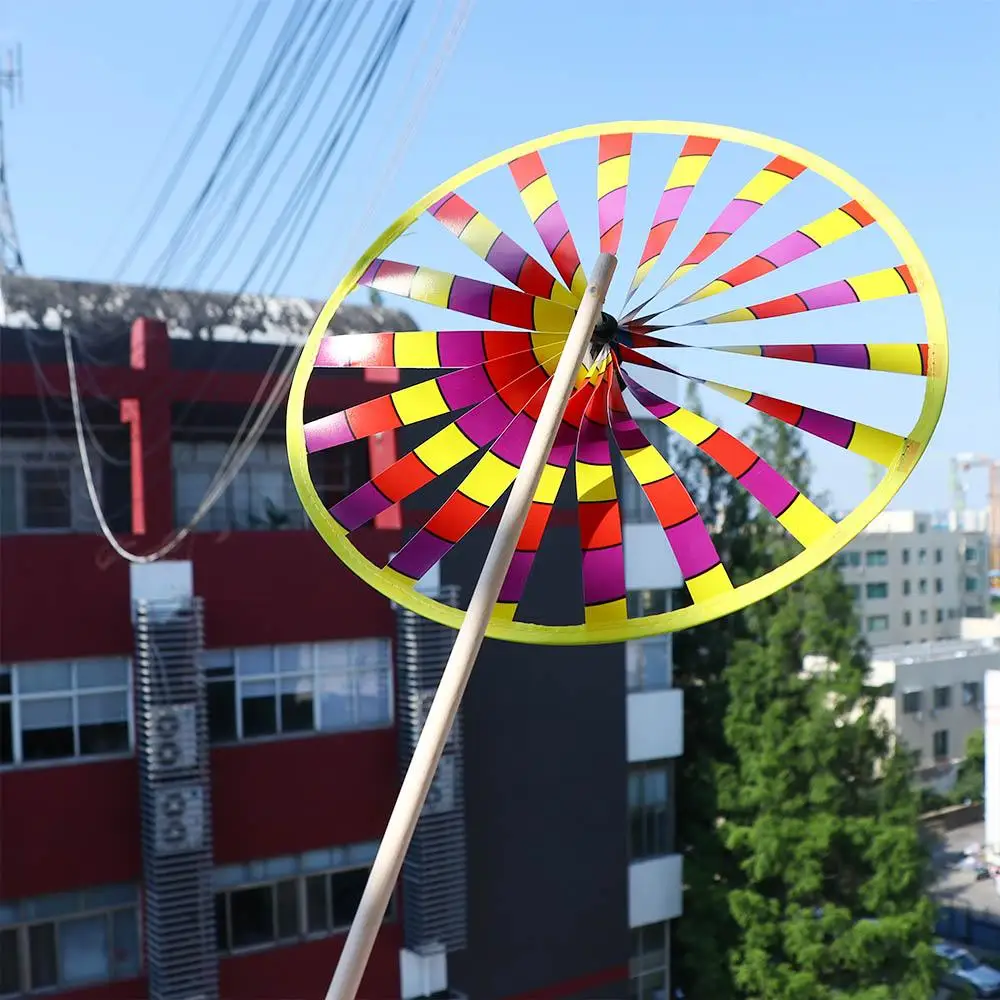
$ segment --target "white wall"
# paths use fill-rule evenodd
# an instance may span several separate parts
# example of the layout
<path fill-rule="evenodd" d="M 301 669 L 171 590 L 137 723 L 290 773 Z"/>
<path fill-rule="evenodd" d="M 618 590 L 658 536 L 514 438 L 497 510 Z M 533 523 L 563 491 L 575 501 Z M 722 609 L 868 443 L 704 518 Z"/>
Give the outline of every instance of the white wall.
<path fill-rule="evenodd" d="M 679 917 L 682 911 L 683 861 L 681 854 L 674 854 L 634 862 L 629 865 L 629 927 L 634 928 Z"/>

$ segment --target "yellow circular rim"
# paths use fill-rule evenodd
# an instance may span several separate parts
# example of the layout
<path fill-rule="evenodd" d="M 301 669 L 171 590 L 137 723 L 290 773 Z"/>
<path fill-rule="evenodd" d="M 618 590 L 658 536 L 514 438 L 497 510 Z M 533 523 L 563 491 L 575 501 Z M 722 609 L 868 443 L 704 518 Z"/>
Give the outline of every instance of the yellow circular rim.
<path fill-rule="evenodd" d="M 773 571 L 702 603 L 651 616 L 605 624 L 545 625 L 492 618 L 486 634 L 492 638 L 531 644 L 566 645 L 614 643 L 694 627 L 746 607 L 777 592 L 819 566 L 860 533 L 888 504 L 904 483 L 928 445 L 944 404 L 948 369 L 947 327 L 940 295 L 923 253 L 900 221 L 880 199 L 849 174 L 823 158 L 796 145 L 752 131 L 722 125 L 666 120 L 607 122 L 568 129 L 514 146 L 459 172 L 417 201 L 375 240 L 329 298 L 314 323 L 294 373 L 287 406 L 286 434 L 291 473 L 302 504 L 323 539 L 352 571 L 392 601 L 435 622 L 458 630 L 466 612 L 443 604 L 392 577 L 361 554 L 325 507 L 310 478 L 304 431 L 304 405 L 306 389 L 321 342 L 334 315 L 369 265 L 436 201 L 467 182 L 518 157 L 565 142 L 612 133 L 625 133 L 697 136 L 746 145 L 794 160 L 837 186 L 864 207 L 888 235 L 910 270 L 924 314 L 928 345 L 927 387 L 918 420 L 879 484 L 831 533 Z"/>

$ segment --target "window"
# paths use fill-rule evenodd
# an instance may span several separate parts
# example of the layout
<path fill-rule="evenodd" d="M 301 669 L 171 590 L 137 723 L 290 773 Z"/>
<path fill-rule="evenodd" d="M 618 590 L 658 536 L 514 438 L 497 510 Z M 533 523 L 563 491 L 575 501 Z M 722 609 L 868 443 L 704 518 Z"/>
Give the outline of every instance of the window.
<path fill-rule="evenodd" d="M 922 565 L 926 564 L 927 558 L 927 551 L 924 547 L 918 550 L 918 564 Z"/>
<path fill-rule="evenodd" d="M 928 582 L 926 578 L 921 578 L 918 582 L 918 593 L 924 596 L 927 592 Z"/>
<path fill-rule="evenodd" d="M 378 845 L 372 842 L 312 851 L 300 856 L 282 857 L 216 869 L 214 874 L 217 940 L 219 952 L 238 952 L 345 932 L 355 916 Z M 394 919 L 391 906 L 386 919 Z"/>
<path fill-rule="evenodd" d="M 0 468 L 0 512 L 0 529 L 4 534 L 23 533 L 51 533 L 96 530 L 96 521 L 87 495 L 82 465 L 77 451 L 62 444 L 43 440 L 4 438 Z M 101 471 L 100 463 L 96 456 L 90 456 L 95 483 L 100 492 Z"/>
<path fill-rule="evenodd" d="M 629 856 L 632 861 L 669 854 L 673 849 L 673 835 L 669 805 L 669 790 L 671 765 L 664 761 L 630 766 L 628 778 L 629 829 Z"/>
<path fill-rule="evenodd" d="M 126 658 L 26 663 L 0 667 L 0 764 L 13 764 L 130 752 L 133 743 L 131 725 L 130 665 Z"/>
<path fill-rule="evenodd" d="M 910 626 L 912 623 L 912 615 L 910 611 L 903 611 L 903 626 Z"/>
<path fill-rule="evenodd" d="M 879 582 L 875 583 L 867 583 L 865 590 L 867 599 L 883 599 L 888 597 L 888 583 L 884 582 Z"/>
<path fill-rule="evenodd" d="M 860 585 L 855 584 L 847 585 L 847 590 L 853 601 L 858 601 L 860 598 L 861 590 Z"/>
<path fill-rule="evenodd" d="M 935 617 L 936 623 L 942 623 L 944 619 L 944 615 L 943 610 L 939 608 L 935 612 Z"/>
<path fill-rule="evenodd" d="M 835 559 L 835 564 L 839 567 L 850 567 L 855 568 L 861 566 L 861 553 L 857 551 L 848 550 L 838 553 Z"/>
<path fill-rule="evenodd" d="M 928 614 L 927 610 L 920 610 L 919 614 L 919 618 L 920 624 L 927 624 L 928 620 Z"/>
<path fill-rule="evenodd" d="M 952 690 L 951 686 L 936 686 L 933 690 L 933 705 L 935 710 L 941 710 L 951 708 Z"/>
<path fill-rule="evenodd" d="M 910 548 L 903 548 L 901 553 L 902 559 L 902 563 L 907 566 L 910 562 Z"/>
<path fill-rule="evenodd" d="M 651 637 L 626 643 L 626 679 L 628 692 L 636 692 L 669 689 L 672 684 L 672 646 L 669 635 Z"/>
<path fill-rule="evenodd" d="M 977 707 L 980 702 L 980 686 L 979 682 L 962 682 L 962 702 L 964 706 L 971 707 Z"/>
<path fill-rule="evenodd" d="M 389 639 L 367 639 L 350 641 L 206 651 L 202 656 L 208 684 L 209 739 L 215 743 L 308 732 L 331 732 L 387 726 L 392 723 L 392 659 Z"/>
<path fill-rule="evenodd" d="M 865 555 L 865 562 L 866 566 L 884 566 L 888 565 L 888 552 L 885 550 L 868 550 Z"/>
<path fill-rule="evenodd" d="M 903 592 L 904 596 L 909 596 L 911 593 L 911 581 L 907 579 L 903 581 Z"/>
<path fill-rule="evenodd" d="M 871 632 L 887 631 L 889 627 L 889 618 L 885 615 L 877 615 L 867 617 L 867 630 Z"/>
<path fill-rule="evenodd" d="M 970 547 L 965 548 L 965 561 L 975 563 L 979 557 L 976 548 Z"/>
<path fill-rule="evenodd" d="M 933 733 L 933 755 L 936 760 L 941 760 L 949 757 L 949 735 L 948 730 L 938 730 Z"/>
<path fill-rule="evenodd" d="M 131 885 L 116 885 L 77 892 L 0 903 L 0 996 L 20 996 L 38 991 L 63 990 L 79 986 L 138 976 L 140 967 L 138 888 Z"/>
<path fill-rule="evenodd" d="M 965 577 L 965 592 L 970 593 L 978 591 L 979 587 L 979 580 L 975 577 Z"/>
<path fill-rule="evenodd" d="M 934 559 L 935 564 L 941 564 L 943 559 L 943 553 L 941 548 L 935 548 Z"/>
<path fill-rule="evenodd" d="M 286 448 L 283 442 L 265 440 L 256 446 L 227 489 L 199 524 L 202 531 L 299 529 L 305 526 L 306 519 L 289 472 Z M 217 441 L 175 442 L 172 449 L 176 522 L 186 524 L 201 504 L 225 458 L 230 443 Z M 311 466 L 318 491 L 325 504 L 330 506 L 349 494 L 367 479 L 367 447 L 363 441 L 357 447 L 349 445 L 322 453 Z"/>
<path fill-rule="evenodd" d="M 914 714 L 922 711 L 922 690 L 910 690 L 903 693 L 903 710 L 904 714 Z"/>
<path fill-rule="evenodd" d="M 940 578 L 935 578 L 935 593 L 939 594 L 943 594 L 943 580 Z"/>
<path fill-rule="evenodd" d="M 631 929 L 631 946 L 629 974 L 632 986 L 631 997 L 635 1000 L 666 1000 L 667 976 L 669 949 L 669 923 L 660 922 Z"/>
<path fill-rule="evenodd" d="M 670 591 L 663 589 L 630 590 L 627 594 L 627 605 L 629 617 L 641 617 L 649 615 L 664 613 L 671 610 L 671 602 Z"/>

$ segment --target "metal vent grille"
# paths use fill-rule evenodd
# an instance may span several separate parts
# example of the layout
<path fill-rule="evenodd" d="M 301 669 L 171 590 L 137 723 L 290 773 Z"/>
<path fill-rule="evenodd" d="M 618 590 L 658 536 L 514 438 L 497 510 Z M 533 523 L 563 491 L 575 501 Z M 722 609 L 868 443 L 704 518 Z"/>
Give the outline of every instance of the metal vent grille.
<path fill-rule="evenodd" d="M 144 871 L 145 936 L 150 1000 L 217 1000 L 219 994 L 214 905 L 208 732 L 205 681 L 197 660 L 202 647 L 202 605 L 198 599 L 181 602 L 137 601 L 133 610 L 136 732 L 140 777 Z"/>
<path fill-rule="evenodd" d="M 462 720 L 460 712 L 449 738 L 402 871 L 404 947 L 413 950 L 440 942 L 449 952 L 465 949 L 467 938 L 467 887 L 462 738 Z M 455 632 L 397 606 L 396 666 L 398 681 L 400 754 L 403 770 L 408 765 L 455 638 Z M 437 596 L 440 601 L 457 607 L 458 587 L 445 587 Z"/>

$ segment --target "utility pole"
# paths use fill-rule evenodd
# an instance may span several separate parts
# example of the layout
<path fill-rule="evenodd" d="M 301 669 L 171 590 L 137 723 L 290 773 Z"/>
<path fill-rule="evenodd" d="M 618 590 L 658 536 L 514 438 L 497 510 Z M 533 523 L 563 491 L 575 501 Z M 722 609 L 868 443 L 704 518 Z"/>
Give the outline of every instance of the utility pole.
<path fill-rule="evenodd" d="M 3 117 L 3 91 L 7 92 L 11 108 L 23 98 L 23 79 L 21 55 L 21 47 L 18 43 L 14 49 L 7 52 L 6 64 L 0 71 L 0 273 L 24 273 L 24 264 L 19 242 L 7 183 L 4 144 Z"/>

